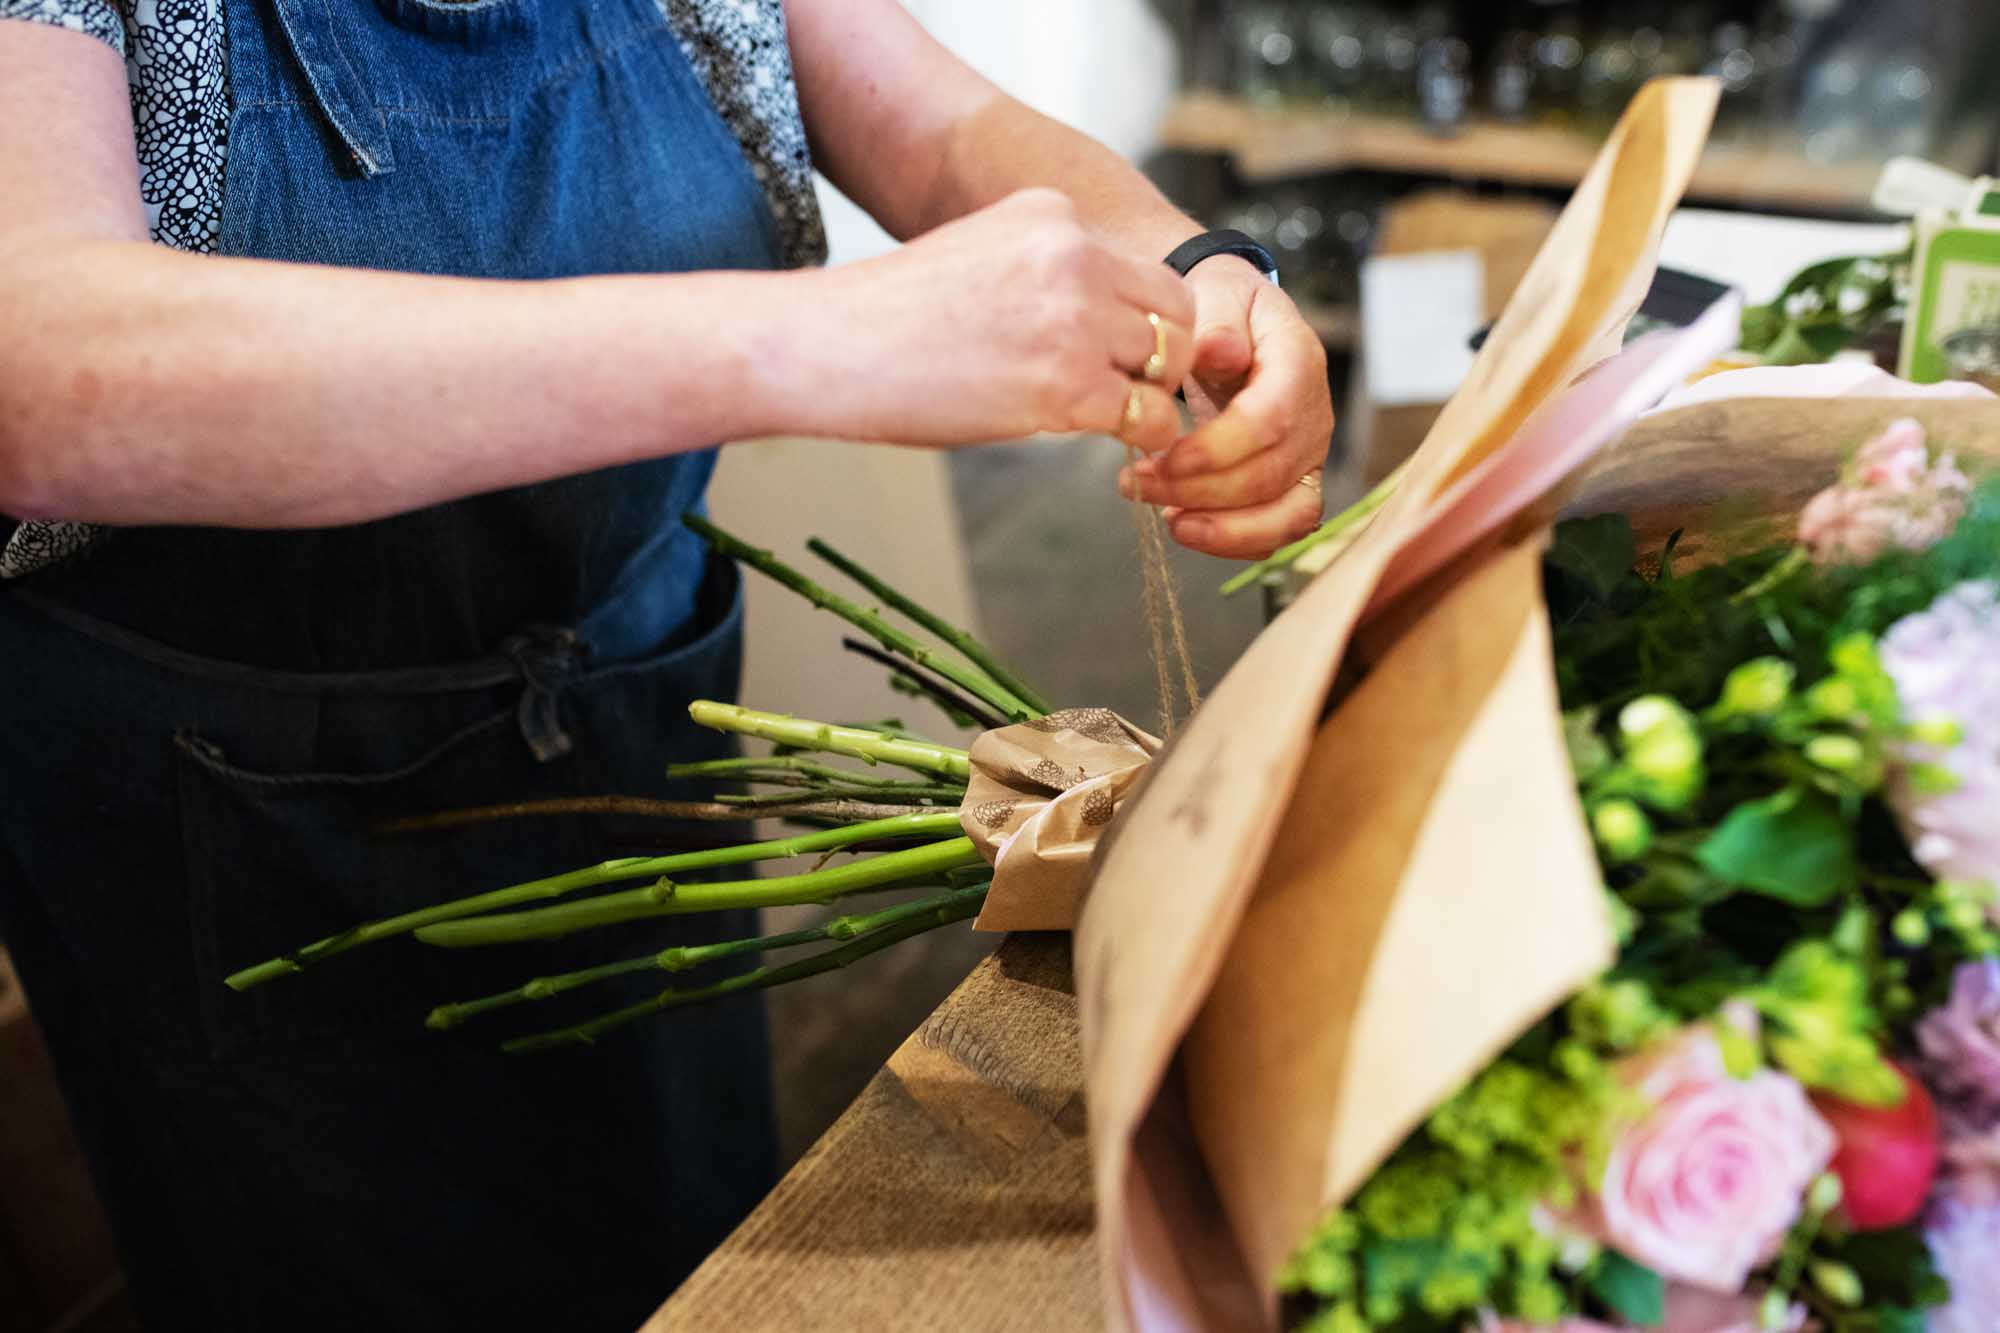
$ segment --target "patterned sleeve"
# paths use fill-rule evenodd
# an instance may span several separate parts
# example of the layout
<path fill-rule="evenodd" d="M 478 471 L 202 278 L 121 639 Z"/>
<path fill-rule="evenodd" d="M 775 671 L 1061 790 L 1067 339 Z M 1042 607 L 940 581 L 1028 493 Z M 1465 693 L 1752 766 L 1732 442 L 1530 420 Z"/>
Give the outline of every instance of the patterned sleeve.
<path fill-rule="evenodd" d="M 126 37 L 124 23 L 117 9 L 107 0 L 0 0 L 0 19 L 19 19 L 62 27 L 98 38 L 122 54 L 126 52 Z"/>

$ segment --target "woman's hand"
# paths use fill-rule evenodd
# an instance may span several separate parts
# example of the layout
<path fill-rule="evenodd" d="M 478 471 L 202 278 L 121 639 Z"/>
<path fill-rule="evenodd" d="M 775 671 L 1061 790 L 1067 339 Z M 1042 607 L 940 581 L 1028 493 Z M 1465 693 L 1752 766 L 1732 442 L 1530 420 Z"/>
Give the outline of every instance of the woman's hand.
<path fill-rule="evenodd" d="M 832 377 L 809 387 L 814 432 L 939 447 L 1019 438 L 1047 431 L 1113 434 L 1149 452 L 1167 448 L 1180 432 L 1174 394 L 1193 362 L 1196 303 L 1187 283 L 1163 264 L 1132 258 L 1085 228 L 1068 198 L 1050 189 L 1022 191 L 917 238 L 890 255 L 808 276 L 811 301 L 832 316 L 832 341 L 812 351 L 813 364 L 832 367 Z M 1163 363 L 1151 380 L 1143 375 L 1148 362 L 1164 346 Z"/>
<path fill-rule="evenodd" d="M 1121 490 L 1169 508 L 1171 534 L 1184 546 L 1221 557 L 1258 558 L 1314 529 L 1322 519 L 1322 501 L 1318 481 L 1330 443 L 1333 422 L 1323 345 L 1286 295 L 1245 260 L 1223 256 L 1202 261 L 1188 276 L 1196 301 L 1194 360 L 1185 393 L 1199 425 L 1159 456 L 1140 460 L 1120 477 Z"/>

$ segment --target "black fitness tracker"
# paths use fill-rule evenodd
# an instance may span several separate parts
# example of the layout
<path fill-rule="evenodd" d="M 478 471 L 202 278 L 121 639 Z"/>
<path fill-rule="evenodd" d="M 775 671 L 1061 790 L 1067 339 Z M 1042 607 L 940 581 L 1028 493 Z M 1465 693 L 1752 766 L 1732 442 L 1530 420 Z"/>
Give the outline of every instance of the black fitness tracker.
<path fill-rule="evenodd" d="M 1217 229 L 1196 235 L 1175 248 L 1165 259 L 1165 264 L 1184 277 L 1196 265 L 1208 258 L 1218 255 L 1232 255 L 1245 259 L 1274 282 L 1278 281 L 1277 264 L 1271 253 L 1245 233 L 1232 229 Z"/>

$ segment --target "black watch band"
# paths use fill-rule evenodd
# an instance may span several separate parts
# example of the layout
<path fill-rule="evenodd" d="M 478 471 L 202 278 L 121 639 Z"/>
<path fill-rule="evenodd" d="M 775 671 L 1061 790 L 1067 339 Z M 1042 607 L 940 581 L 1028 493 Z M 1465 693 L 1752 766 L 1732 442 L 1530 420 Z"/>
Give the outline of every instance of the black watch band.
<path fill-rule="evenodd" d="M 1273 281 L 1277 281 L 1277 264 L 1271 253 L 1245 233 L 1232 229 L 1219 229 L 1198 234 L 1175 248 L 1165 259 L 1165 264 L 1184 277 L 1196 265 L 1208 258 L 1219 255 L 1232 255 L 1245 259 Z"/>

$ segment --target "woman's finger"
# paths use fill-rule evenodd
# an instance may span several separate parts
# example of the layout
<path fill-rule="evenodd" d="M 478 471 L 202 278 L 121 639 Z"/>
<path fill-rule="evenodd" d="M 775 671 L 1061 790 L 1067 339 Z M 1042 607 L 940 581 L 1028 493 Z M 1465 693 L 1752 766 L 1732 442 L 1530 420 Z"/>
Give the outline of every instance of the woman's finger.
<path fill-rule="evenodd" d="M 1167 448 L 1180 436 L 1181 416 L 1176 402 L 1167 390 L 1159 386 L 1133 381 L 1128 390 L 1116 436 L 1146 454 L 1154 454 Z"/>
<path fill-rule="evenodd" d="M 1323 503 L 1320 491 L 1295 483 L 1282 495 L 1261 505 L 1220 511 L 1184 510 L 1169 520 L 1169 531 L 1177 542 L 1193 550 L 1220 557 L 1240 559 L 1259 559 L 1314 530 L 1322 522 Z"/>
<path fill-rule="evenodd" d="M 1120 474 L 1120 491 L 1150 503 L 1196 509 L 1224 509 L 1259 505 L 1275 499 L 1305 476 L 1317 474 L 1323 464 L 1330 437 L 1299 431 L 1221 470 L 1190 476 L 1171 476 L 1168 465 L 1185 440 L 1179 442 L 1162 455 L 1139 460 Z"/>
<path fill-rule="evenodd" d="M 1068 420 L 1049 425 L 1052 430 L 1114 436 L 1143 450 L 1155 451 L 1168 447 L 1180 432 L 1177 404 L 1166 390 L 1107 369 L 1075 407 Z"/>
<path fill-rule="evenodd" d="M 1163 318 L 1150 319 L 1125 308 L 1115 315 L 1118 331 L 1113 348 L 1113 360 L 1120 371 L 1173 391 L 1180 386 L 1190 367 L 1194 354 L 1193 340 L 1186 328 Z M 1158 373 L 1146 374 L 1157 354 Z"/>
<path fill-rule="evenodd" d="M 1194 296 L 1188 284 L 1178 273 L 1161 263 L 1137 261 L 1122 255 L 1112 255 L 1111 287 L 1121 301 L 1143 313 L 1151 312 L 1184 329 L 1193 329 L 1196 311 Z"/>

